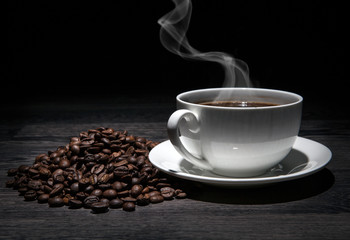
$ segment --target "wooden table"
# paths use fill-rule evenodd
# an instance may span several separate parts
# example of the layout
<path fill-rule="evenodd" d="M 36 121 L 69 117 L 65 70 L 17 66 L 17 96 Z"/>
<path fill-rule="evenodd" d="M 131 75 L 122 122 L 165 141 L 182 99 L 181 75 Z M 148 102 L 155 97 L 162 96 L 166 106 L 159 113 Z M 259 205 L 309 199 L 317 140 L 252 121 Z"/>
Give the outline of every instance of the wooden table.
<path fill-rule="evenodd" d="M 304 178 L 260 188 L 246 189 L 223 189 L 186 181 L 191 190 L 187 199 L 170 201 L 137 208 L 135 212 L 126 212 L 119 209 L 111 210 L 104 214 L 92 214 L 88 209 L 49 208 L 46 204 L 42 205 L 35 202 L 26 202 L 12 188 L 5 188 L 7 170 L 23 164 L 31 165 L 36 155 L 44 153 L 68 142 L 70 137 L 75 136 L 81 131 L 102 126 L 128 130 L 132 134 L 145 137 L 155 141 L 163 141 L 167 139 L 166 128 L 166 120 L 175 108 L 174 96 L 134 97 L 117 96 L 112 99 L 86 100 L 71 98 L 67 100 L 50 100 L 6 105 L 2 107 L 4 115 L 0 121 L 0 239 L 151 239 L 348 239 L 350 235 L 350 132 L 349 121 L 346 116 L 329 117 L 310 111 L 313 107 L 305 108 L 300 135 L 319 142 L 329 147 L 333 153 L 332 160 L 326 168 L 315 174 Z"/>

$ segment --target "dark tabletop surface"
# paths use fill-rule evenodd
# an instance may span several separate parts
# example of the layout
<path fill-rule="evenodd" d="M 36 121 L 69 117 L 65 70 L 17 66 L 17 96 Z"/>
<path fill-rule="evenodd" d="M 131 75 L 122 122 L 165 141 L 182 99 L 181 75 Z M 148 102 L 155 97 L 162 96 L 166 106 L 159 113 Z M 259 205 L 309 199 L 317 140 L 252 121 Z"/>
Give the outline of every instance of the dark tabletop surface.
<path fill-rule="evenodd" d="M 113 209 L 104 214 L 93 214 L 87 209 L 70 210 L 66 207 L 54 208 L 23 200 L 16 191 L 5 187 L 5 183 L 8 179 L 7 170 L 23 164 L 31 165 L 38 154 L 53 150 L 58 146 L 67 144 L 70 137 L 78 135 L 82 131 L 101 126 L 119 129 L 127 129 L 130 133 L 156 141 L 163 141 L 167 139 L 166 122 L 169 116 L 175 109 L 175 95 L 131 96 L 118 95 L 108 98 L 100 98 L 92 100 L 79 98 L 68 98 L 62 99 L 50 98 L 10 104 L 2 104 L 3 115 L 0 121 L 0 239 L 97 239 L 101 238 L 114 239 L 347 239 L 350 235 L 350 134 L 348 114 L 332 113 L 332 108 L 324 109 L 311 104 L 305 104 L 300 136 L 316 141 L 330 148 L 333 154 L 331 162 L 324 169 L 308 177 L 258 188 L 246 189 L 226 189 L 185 181 L 191 191 L 186 199 L 169 201 L 138 208 L 133 212 L 126 212 L 119 209 Z"/>

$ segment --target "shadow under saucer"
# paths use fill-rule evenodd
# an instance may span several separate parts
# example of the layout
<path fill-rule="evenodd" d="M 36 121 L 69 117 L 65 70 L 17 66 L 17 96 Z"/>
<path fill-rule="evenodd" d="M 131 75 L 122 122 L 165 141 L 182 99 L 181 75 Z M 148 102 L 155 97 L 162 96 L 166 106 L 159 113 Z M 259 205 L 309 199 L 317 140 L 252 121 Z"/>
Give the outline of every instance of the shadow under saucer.
<path fill-rule="evenodd" d="M 196 182 L 187 182 L 185 187 L 189 198 L 192 199 L 202 201 L 218 203 L 251 205 L 254 204 L 266 204 L 287 202 L 305 199 L 317 195 L 326 191 L 331 188 L 334 183 L 335 178 L 331 171 L 327 169 L 324 169 L 314 174 L 300 179 L 276 183 L 254 188 L 220 188 L 213 186 Z"/>

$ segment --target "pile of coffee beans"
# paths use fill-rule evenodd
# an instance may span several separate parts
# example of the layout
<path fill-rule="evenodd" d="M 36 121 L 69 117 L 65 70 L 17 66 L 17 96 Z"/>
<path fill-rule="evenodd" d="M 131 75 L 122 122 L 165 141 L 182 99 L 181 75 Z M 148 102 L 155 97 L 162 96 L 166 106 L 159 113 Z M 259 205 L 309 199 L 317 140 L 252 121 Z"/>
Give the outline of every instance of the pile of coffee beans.
<path fill-rule="evenodd" d="M 172 181 L 151 164 L 148 158 L 149 151 L 158 144 L 144 138 L 131 135 L 125 130 L 117 131 L 111 128 L 100 127 L 79 133 L 79 137 L 72 137 L 68 145 L 59 147 L 54 151 L 50 151 L 46 154 L 41 154 L 37 156 L 32 166 L 21 165 L 17 168 L 9 169 L 8 176 L 15 176 L 6 182 L 6 186 L 17 190 L 23 196 L 26 201 L 36 201 L 40 203 L 47 203 L 51 207 L 60 207 L 65 205 L 72 209 L 83 208 L 91 209 L 93 213 L 102 213 L 107 211 L 111 208 L 120 208 L 126 211 L 134 211 L 137 206 L 144 206 L 163 202 L 165 200 L 179 199 L 186 198 L 186 194 L 180 187 L 177 182 Z"/>

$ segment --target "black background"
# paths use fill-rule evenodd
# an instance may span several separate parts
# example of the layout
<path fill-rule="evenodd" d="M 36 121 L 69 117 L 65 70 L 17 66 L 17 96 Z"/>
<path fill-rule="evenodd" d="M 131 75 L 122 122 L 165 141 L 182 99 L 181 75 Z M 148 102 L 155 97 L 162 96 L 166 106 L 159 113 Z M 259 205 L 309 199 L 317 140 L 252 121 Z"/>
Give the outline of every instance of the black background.
<path fill-rule="evenodd" d="M 187 90 L 211 87 L 221 87 L 223 83 L 223 72 L 219 64 L 207 62 L 186 60 L 167 51 L 160 43 L 158 19 L 173 9 L 174 5 L 170 0 L 158 0 L 154 1 L 8 1 L 8 62 L 2 83 L 3 93 L 11 93 L 11 99 L 2 94 L 3 102 L 15 101 L 25 103 L 33 99 L 43 100 L 51 98 L 64 99 L 73 96 L 92 98 L 122 94 L 135 95 L 140 94 L 154 96 L 160 93 L 174 95 Z M 306 102 L 315 102 L 322 106 L 343 106 L 347 98 L 347 74 L 345 74 L 345 34 L 347 34 L 345 20 L 345 6 L 332 1 L 254 1 L 194 0 L 192 17 L 187 36 L 191 45 L 201 51 L 223 51 L 245 61 L 249 65 L 251 77 L 256 87 L 272 88 L 292 91 L 303 95 Z"/>

